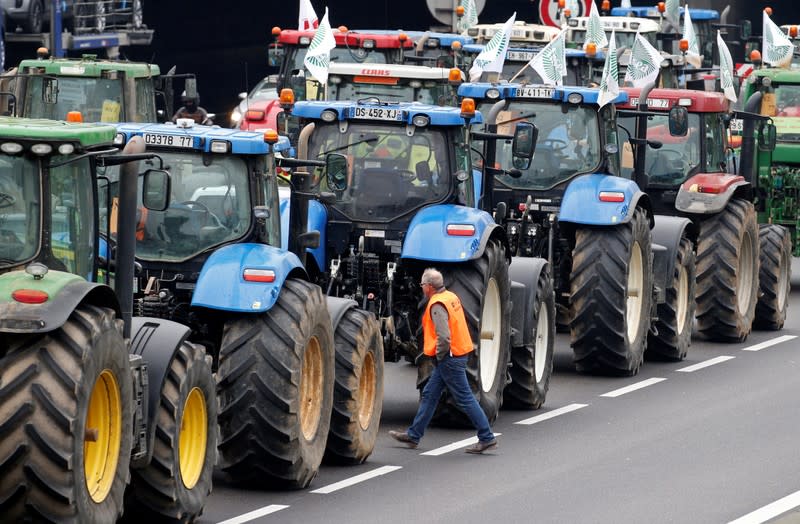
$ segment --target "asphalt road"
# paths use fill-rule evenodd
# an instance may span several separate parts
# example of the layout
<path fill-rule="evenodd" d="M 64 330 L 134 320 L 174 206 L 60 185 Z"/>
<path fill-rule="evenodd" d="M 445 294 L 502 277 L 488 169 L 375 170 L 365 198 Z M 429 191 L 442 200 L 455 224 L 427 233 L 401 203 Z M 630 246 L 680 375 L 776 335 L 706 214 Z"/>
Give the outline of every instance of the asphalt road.
<path fill-rule="evenodd" d="M 800 285 L 800 259 L 796 259 L 788 323 L 781 332 L 754 332 L 743 344 L 718 344 L 695 340 L 685 361 L 677 363 L 646 362 L 637 376 L 626 378 L 590 377 L 574 373 L 566 335 L 558 336 L 554 372 L 545 406 L 536 412 L 502 410 L 493 429 L 500 434 L 498 450 L 478 457 L 462 452 L 475 436 L 471 430 L 431 428 L 416 451 L 403 448 L 386 435 L 387 429 L 403 429 L 411 422 L 417 406 L 414 368 L 404 363 L 387 364 L 381 434 L 373 454 L 364 465 L 352 467 L 323 467 L 309 489 L 297 491 L 250 491 L 237 489 L 218 477 L 200 523 L 407 523 L 448 522 L 471 523 L 723 523 L 800 522 L 800 453 L 797 448 L 800 425 L 800 337 Z"/>

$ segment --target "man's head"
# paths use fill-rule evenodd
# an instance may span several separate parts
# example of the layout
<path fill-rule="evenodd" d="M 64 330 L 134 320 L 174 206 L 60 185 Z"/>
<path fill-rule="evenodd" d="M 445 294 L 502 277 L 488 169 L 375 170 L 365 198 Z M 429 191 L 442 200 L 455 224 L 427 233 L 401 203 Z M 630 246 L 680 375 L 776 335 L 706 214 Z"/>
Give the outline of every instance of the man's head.
<path fill-rule="evenodd" d="M 183 106 L 188 110 L 192 112 L 196 110 L 198 106 L 199 102 L 199 95 L 192 96 L 188 96 L 186 91 L 182 91 L 181 100 Z"/>
<path fill-rule="evenodd" d="M 430 298 L 431 296 L 444 289 L 444 283 L 442 273 L 433 268 L 428 268 L 424 270 L 421 279 L 420 284 L 426 297 Z"/>

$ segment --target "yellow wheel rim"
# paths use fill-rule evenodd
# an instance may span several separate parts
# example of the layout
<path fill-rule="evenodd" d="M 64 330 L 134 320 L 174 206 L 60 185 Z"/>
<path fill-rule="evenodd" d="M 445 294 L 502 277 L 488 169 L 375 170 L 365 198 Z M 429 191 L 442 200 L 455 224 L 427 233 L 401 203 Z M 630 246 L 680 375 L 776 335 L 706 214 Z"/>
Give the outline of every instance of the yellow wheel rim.
<path fill-rule="evenodd" d="M 195 486 L 199 479 L 204 467 L 208 435 L 208 422 L 205 398 L 201 390 L 195 386 L 190 392 L 185 402 L 181 421 L 179 439 L 179 465 L 183 484 L 187 489 L 191 489 Z"/>
<path fill-rule="evenodd" d="M 92 389 L 84 432 L 84 471 L 87 490 L 94 503 L 102 503 L 108 495 L 113 485 L 116 474 L 121 445 L 121 396 L 118 383 L 113 373 L 106 368 L 100 374 Z"/>
<path fill-rule="evenodd" d="M 323 390 L 323 375 L 322 352 L 319 341 L 316 337 L 311 337 L 304 353 L 300 386 L 300 407 L 299 411 L 301 431 L 305 439 L 309 441 L 313 439 L 317 431 L 321 416 L 321 407 L 322 403 L 321 394 Z"/>
<path fill-rule="evenodd" d="M 376 386 L 375 359 L 372 352 L 367 352 L 363 362 L 359 381 L 358 400 L 358 421 L 361 428 L 365 431 L 369 428 L 372 418 L 375 404 Z"/>

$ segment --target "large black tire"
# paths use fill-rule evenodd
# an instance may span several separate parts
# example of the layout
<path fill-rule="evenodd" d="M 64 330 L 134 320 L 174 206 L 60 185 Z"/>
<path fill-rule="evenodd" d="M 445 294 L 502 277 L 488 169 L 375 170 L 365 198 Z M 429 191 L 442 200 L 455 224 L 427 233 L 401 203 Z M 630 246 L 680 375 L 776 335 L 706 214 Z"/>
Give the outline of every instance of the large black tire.
<path fill-rule="evenodd" d="M 647 216 L 643 209 L 637 209 L 629 222 L 614 227 L 594 228 L 579 228 L 576 232 L 576 240 L 573 252 L 573 267 L 570 280 L 572 309 L 570 331 L 576 369 L 580 372 L 631 376 L 637 373 L 641 365 L 646 344 L 651 312 L 653 279 L 651 233 Z"/>
<path fill-rule="evenodd" d="M 223 332 L 218 373 L 218 382 L 221 466 L 233 483 L 264 488 L 305 488 L 317 474 L 324 453 L 329 429 L 333 399 L 335 354 L 331 322 L 323 295 L 319 287 L 298 279 L 287 279 L 275 305 L 265 314 L 240 318 L 228 321 Z"/>
<path fill-rule="evenodd" d="M 754 328 L 765 330 L 779 330 L 783 328 L 787 314 L 788 300 L 791 284 L 792 247 L 789 229 L 776 225 L 759 225 L 760 258 L 759 281 L 759 297 L 755 311 Z"/>
<path fill-rule="evenodd" d="M 132 436 L 133 393 L 128 351 L 122 337 L 121 322 L 116 319 L 112 310 L 81 304 L 62 327 L 45 335 L 2 335 L 0 342 L 0 453 L 0 520 L 7 522 L 58 522 L 109 523 L 115 521 L 122 514 L 125 488 L 128 483 Z"/>
<path fill-rule="evenodd" d="M 672 277 L 665 291 L 666 301 L 657 305 L 657 320 L 655 324 L 657 335 L 650 332 L 645 356 L 652 359 L 678 361 L 683 360 L 686 356 L 691 343 L 691 337 L 696 305 L 694 298 L 695 294 L 695 257 L 691 241 L 684 236 L 680 241 Z"/>
<path fill-rule="evenodd" d="M 487 244 L 484 254 L 478 259 L 470 262 L 450 265 L 442 268 L 446 288 L 458 296 L 461 302 L 475 350 L 469 356 L 467 368 L 468 381 L 490 423 L 495 420 L 502 405 L 503 393 L 507 380 L 510 339 L 510 282 L 505 250 L 500 242 L 493 240 Z M 449 395 L 445 394 L 435 416 L 436 424 L 470 427 L 471 423 L 455 404 Z"/>
<path fill-rule="evenodd" d="M 697 262 L 696 315 L 698 332 L 707 339 L 725 342 L 743 342 L 751 331 L 755 313 L 758 289 L 759 261 L 758 228 L 755 210 L 752 203 L 739 199 L 732 199 L 723 211 L 702 221 L 697 250 Z"/>
<path fill-rule="evenodd" d="M 384 359 L 383 342 L 379 324 L 373 314 L 357 308 L 351 308 L 344 315 L 338 325 L 334 334 L 336 361 L 334 400 L 330 429 L 327 442 L 326 459 L 334 463 L 357 464 L 364 462 L 373 450 L 377 439 L 382 409 L 384 374 Z"/>
<path fill-rule="evenodd" d="M 171 362 L 161 391 L 160 404 L 151 408 L 157 409 L 154 447 L 152 459 L 147 467 L 133 471 L 126 517 L 133 517 L 132 522 L 144 522 L 149 519 L 157 521 L 192 522 L 201 514 L 212 487 L 212 476 L 217 454 L 217 409 L 216 386 L 211 367 L 212 361 L 201 345 L 183 342 Z M 159 387 L 157 383 L 149 387 Z"/>
<path fill-rule="evenodd" d="M 44 7 L 43 0 L 30 0 L 30 8 L 27 17 L 22 24 L 23 31 L 26 33 L 42 33 L 44 28 Z"/>
<path fill-rule="evenodd" d="M 511 381 L 504 390 L 504 407 L 523 409 L 538 409 L 544 404 L 553 368 L 553 356 L 556 328 L 555 324 L 556 314 L 552 279 L 549 270 L 545 268 L 540 274 L 535 290 L 533 318 L 530 324 L 534 331 L 532 337 L 533 345 L 525 345 L 511 348 L 511 366 L 509 370 Z"/>

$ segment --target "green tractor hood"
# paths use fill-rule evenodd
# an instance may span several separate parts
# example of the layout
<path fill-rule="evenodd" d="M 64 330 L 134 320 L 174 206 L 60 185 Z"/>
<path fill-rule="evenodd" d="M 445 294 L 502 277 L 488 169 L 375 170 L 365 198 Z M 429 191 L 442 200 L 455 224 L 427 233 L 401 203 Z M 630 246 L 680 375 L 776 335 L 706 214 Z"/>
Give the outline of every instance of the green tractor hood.
<path fill-rule="evenodd" d="M 796 164 L 800 164 L 800 118 L 796 117 L 773 117 L 773 122 L 775 123 L 777 135 L 777 142 L 772 157 L 773 162 Z"/>

